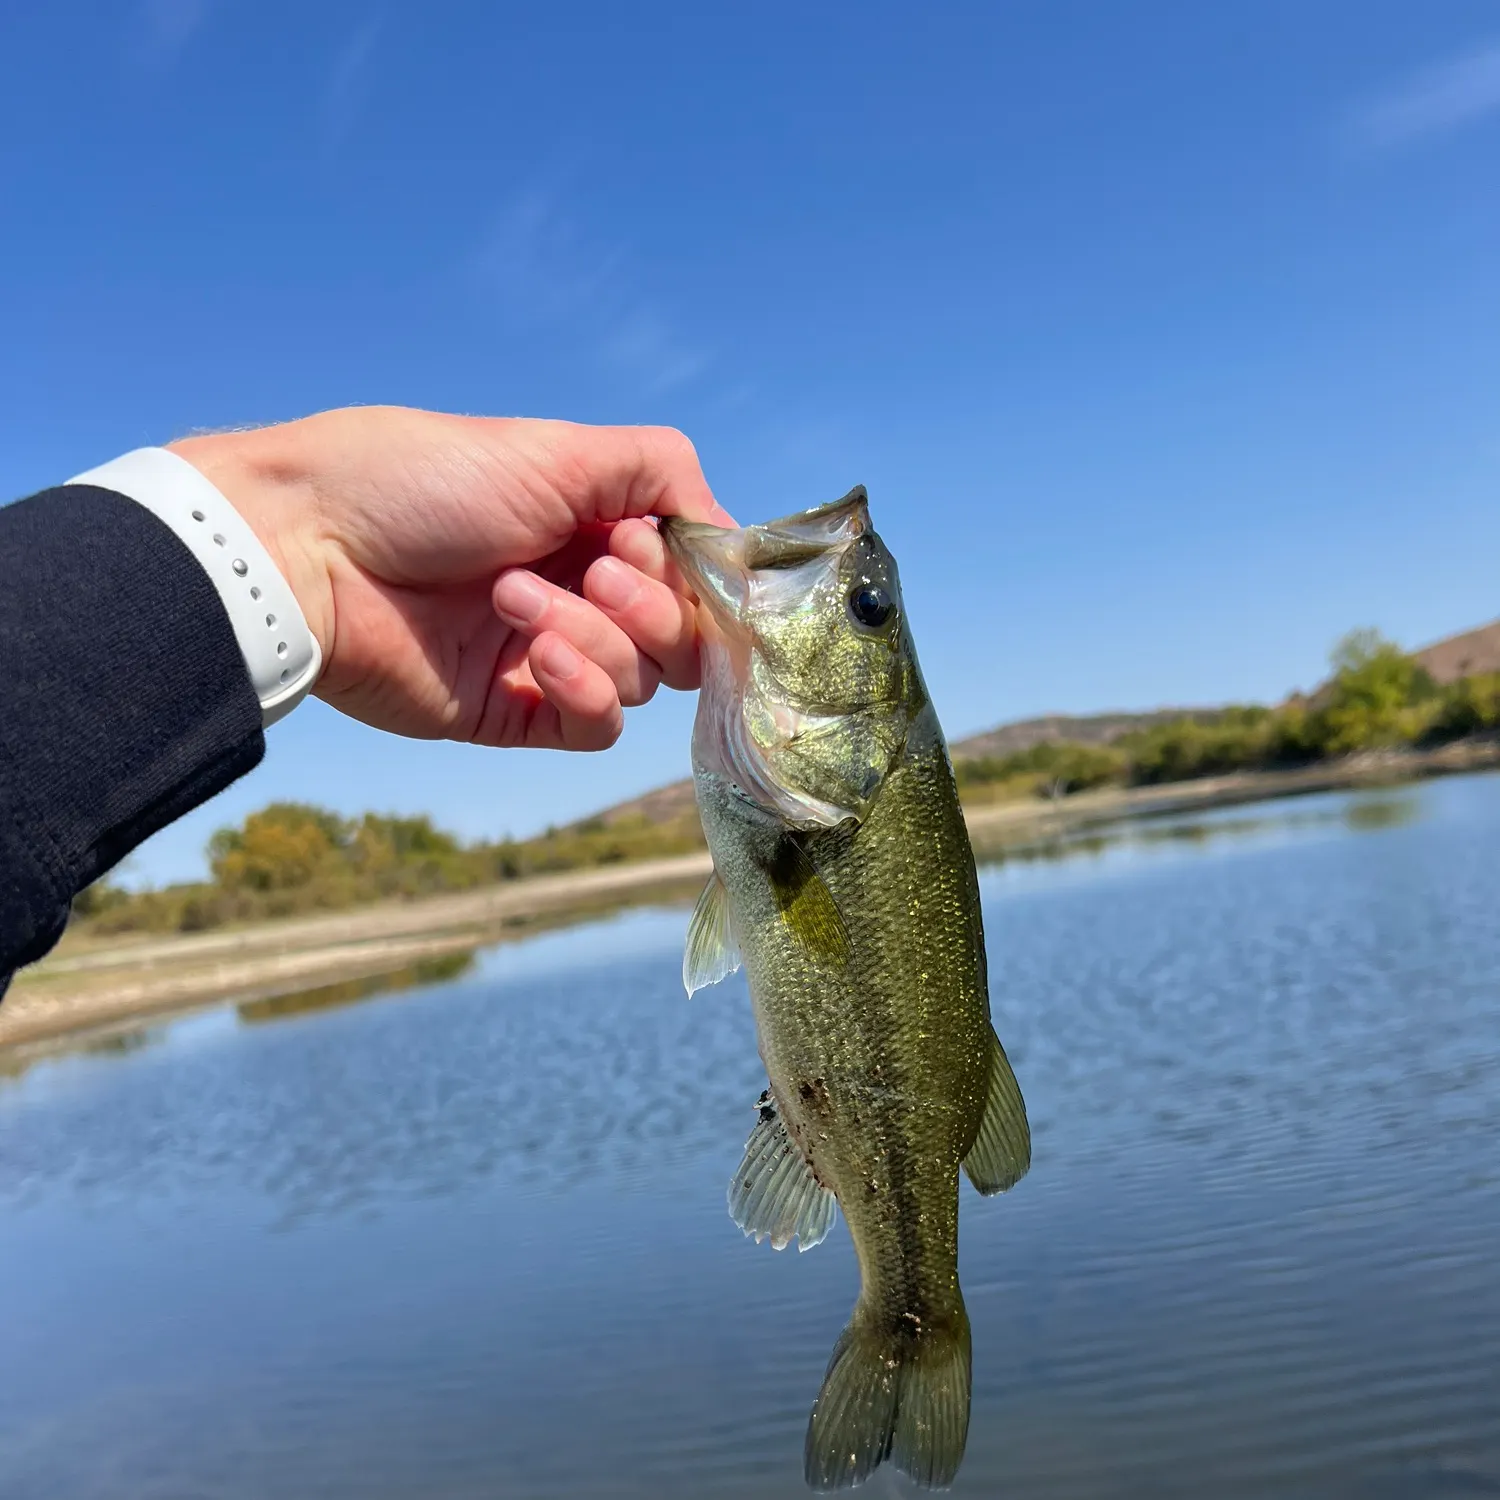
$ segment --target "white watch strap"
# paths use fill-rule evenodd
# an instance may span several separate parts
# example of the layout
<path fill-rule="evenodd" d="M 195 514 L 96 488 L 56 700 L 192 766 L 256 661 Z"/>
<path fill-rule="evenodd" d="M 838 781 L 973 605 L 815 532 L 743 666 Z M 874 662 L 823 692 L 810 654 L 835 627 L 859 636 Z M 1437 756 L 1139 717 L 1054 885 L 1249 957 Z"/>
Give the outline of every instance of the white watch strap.
<path fill-rule="evenodd" d="M 181 456 L 161 448 L 141 448 L 77 476 L 68 483 L 92 485 L 121 493 L 150 510 L 182 540 L 208 573 L 223 602 L 262 708 L 266 727 L 290 712 L 315 685 L 321 668 L 321 652 L 292 591 L 251 528 L 212 482 Z"/>

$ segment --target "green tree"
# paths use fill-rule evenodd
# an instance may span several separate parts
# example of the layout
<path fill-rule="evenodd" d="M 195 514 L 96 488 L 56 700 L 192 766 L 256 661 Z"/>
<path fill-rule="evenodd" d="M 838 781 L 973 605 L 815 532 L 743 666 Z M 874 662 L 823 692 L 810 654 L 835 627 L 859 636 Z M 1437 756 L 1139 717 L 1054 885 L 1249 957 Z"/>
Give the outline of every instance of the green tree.
<path fill-rule="evenodd" d="M 107 877 L 103 877 L 86 887 L 74 897 L 71 908 L 74 916 L 86 919 L 98 918 L 108 912 L 129 902 L 130 896 L 126 891 L 110 883 Z"/>
<path fill-rule="evenodd" d="M 345 864 L 344 855 L 352 833 L 347 822 L 334 813 L 312 806 L 286 802 L 273 804 L 247 817 L 242 827 L 217 830 L 209 842 L 208 853 L 215 882 L 226 891 L 274 892 L 294 890 L 337 875 Z"/>
<path fill-rule="evenodd" d="M 1443 741 L 1500 728 L 1500 673 L 1489 673 L 1462 678 L 1445 689 L 1431 726 L 1430 735 L 1433 740 Z"/>
<path fill-rule="evenodd" d="M 1026 795 L 1059 796 L 1104 785 L 1123 778 L 1126 767 L 1125 757 L 1114 748 L 1067 741 L 1048 741 L 1002 756 L 966 758 L 955 762 L 955 777 L 962 792 L 982 788 L 1004 795 Z"/>
<path fill-rule="evenodd" d="M 1330 656 L 1334 674 L 1327 701 L 1319 711 L 1322 747 L 1326 753 L 1336 755 L 1406 743 L 1413 738 L 1414 721 L 1409 709 L 1434 697 L 1436 685 L 1419 664 L 1372 628 L 1352 631 L 1338 642 Z"/>
<path fill-rule="evenodd" d="M 1269 765 L 1275 760 L 1276 719 L 1272 712 L 1258 705 L 1230 706 L 1208 719 L 1183 718 L 1129 735 L 1117 742 L 1130 759 L 1130 779 L 1137 783 L 1169 782 Z"/>

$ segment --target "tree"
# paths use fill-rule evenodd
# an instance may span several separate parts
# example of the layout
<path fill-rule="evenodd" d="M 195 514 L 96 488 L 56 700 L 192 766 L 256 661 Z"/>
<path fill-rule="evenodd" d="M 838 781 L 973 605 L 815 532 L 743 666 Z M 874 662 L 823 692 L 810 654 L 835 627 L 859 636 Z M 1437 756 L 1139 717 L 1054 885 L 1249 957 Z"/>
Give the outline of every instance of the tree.
<path fill-rule="evenodd" d="M 1448 687 L 1431 727 L 1432 738 L 1441 741 L 1500 728 L 1500 672 L 1462 678 Z"/>
<path fill-rule="evenodd" d="M 223 889 L 265 892 L 292 890 L 338 874 L 344 864 L 344 854 L 351 835 L 347 821 L 321 808 L 295 803 L 275 803 L 247 817 L 242 827 L 221 829 L 212 836 L 208 850 L 214 879 Z"/>
<path fill-rule="evenodd" d="M 1400 744 L 1411 738 L 1410 707 L 1435 693 L 1433 681 L 1417 662 L 1371 628 L 1351 631 L 1336 644 L 1330 658 L 1335 673 L 1328 700 L 1320 712 L 1323 747 L 1331 755 Z"/>
<path fill-rule="evenodd" d="M 114 885 L 107 878 L 103 877 L 86 887 L 75 896 L 71 904 L 72 913 L 78 917 L 87 919 L 96 918 L 129 901 L 129 896 L 126 891 Z"/>

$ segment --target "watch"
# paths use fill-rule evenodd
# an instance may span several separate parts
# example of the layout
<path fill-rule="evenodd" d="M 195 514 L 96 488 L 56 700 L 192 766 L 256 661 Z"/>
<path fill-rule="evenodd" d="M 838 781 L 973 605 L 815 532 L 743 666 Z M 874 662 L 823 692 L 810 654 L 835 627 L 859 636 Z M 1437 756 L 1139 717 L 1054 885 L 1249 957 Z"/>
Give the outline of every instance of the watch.
<path fill-rule="evenodd" d="M 291 589 L 254 532 L 216 486 L 184 458 L 164 448 L 146 446 L 69 479 L 68 484 L 95 486 L 117 492 L 149 509 L 182 540 L 209 575 L 225 607 L 262 710 L 265 727 L 289 713 L 315 685 L 322 666 L 321 652 Z"/>

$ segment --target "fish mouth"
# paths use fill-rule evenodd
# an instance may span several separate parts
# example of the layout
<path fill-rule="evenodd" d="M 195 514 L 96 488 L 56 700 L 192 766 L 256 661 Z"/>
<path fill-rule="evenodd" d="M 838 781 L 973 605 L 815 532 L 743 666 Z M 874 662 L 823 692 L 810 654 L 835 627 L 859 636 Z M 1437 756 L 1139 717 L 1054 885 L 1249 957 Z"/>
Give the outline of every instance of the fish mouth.
<path fill-rule="evenodd" d="M 866 489 L 860 484 L 839 500 L 766 523 L 744 528 L 725 528 L 668 516 L 659 521 L 659 530 L 669 553 L 698 597 L 721 622 L 738 621 L 748 594 L 748 574 L 763 569 L 790 568 L 846 546 L 871 530 Z"/>
<path fill-rule="evenodd" d="M 720 620 L 737 621 L 748 591 L 744 562 L 746 529 L 720 527 L 706 523 L 687 521 L 679 517 L 665 517 L 659 521 L 658 528 L 668 552 L 701 603 Z"/>
<path fill-rule="evenodd" d="M 748 529 L 755 537 L 748 563 L 752 567 L 786 567 L 810 560 L 832 550 L 841 549 L 871 530 L 867 493 L 864 485 L 858 485 L 838 500 Z"/>

